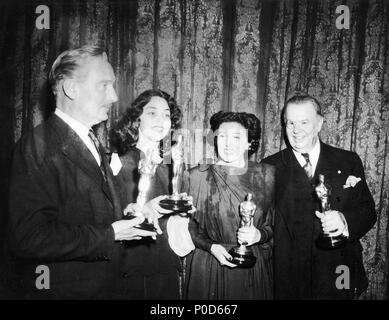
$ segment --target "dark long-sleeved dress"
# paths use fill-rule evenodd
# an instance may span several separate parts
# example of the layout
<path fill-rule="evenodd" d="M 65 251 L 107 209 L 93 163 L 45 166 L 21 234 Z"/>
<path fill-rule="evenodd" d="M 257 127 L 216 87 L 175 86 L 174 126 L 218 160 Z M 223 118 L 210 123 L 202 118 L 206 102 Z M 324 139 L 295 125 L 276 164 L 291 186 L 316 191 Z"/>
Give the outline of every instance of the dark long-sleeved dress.
<path fill-rule="evenodd" d="M 188 261 L 189 266 L 188 273 L 187 294 L 189 299 L 272 299 L 273 295 L 272 250 L 272 223 L 274 211 L 274 167 L 266 165 L 249 162 L 247 168 L 241 169 L 217 165 L 201 165 L 189 171 L 189 174 L 184 187 L 194 199 L 194 205 L 197 209 L 190 222 L 190 231 L 196 250 Z M 251 246 L 258 262 L 250 269 L 222 267 L 217 259 L 210 253 L 211 244 L 221 244 L 228 250 L 237 245 L 237 231 L 240 225 L 239 205 L 245 198 L 248 193 L 252 193 L 254 201 L 257 207 L 253 220 L 254 226 L 260 230 L 261 234 L 260 242 Z"/>
<path fill-rule="evenodd" d="M 178 274 L 180 267 L 180 262 L 179 258 L 171 249 L 168 243 L 168 237 L 166 229 L 167 216 L 159 218 L 159 223 L 163 233 L 162 235 L 157 235 L 157 241 L 148 237 L 141 240 L 134 240 L 125 243 L 126 249 L 123 258 L 117 286 L 117 298 L 124 299 L 179 299 L 179 279 Z M 130 203 L 135 203 L 138 193 L 138 184 L 139 180 L 138 165 L 140 158 L 140 150 L 135 147 L 119 158 L 123 166 L 114 180 L 115 186 L 120 197 L 121 205 L 123 209 Z M 148 201 L 158 196 L 170 194 L 169 189 L 169 166 L 161 163 L 157 168 L 154 176 L 152 179 L 150 189 L 147 196 Z"/>

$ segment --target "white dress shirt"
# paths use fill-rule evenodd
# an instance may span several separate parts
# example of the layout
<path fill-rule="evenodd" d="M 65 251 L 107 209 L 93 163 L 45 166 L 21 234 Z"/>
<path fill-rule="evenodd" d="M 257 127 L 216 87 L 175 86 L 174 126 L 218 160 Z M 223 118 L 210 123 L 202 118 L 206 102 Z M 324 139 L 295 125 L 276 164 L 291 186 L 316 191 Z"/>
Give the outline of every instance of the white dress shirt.
<path fill-rule="evenodd" d="M 96 161 L 99 166 L 100 166 L 100 157 L 98 152 L 95 146 L 91 140 L 88 135 L 90 128 L 87 127 L 83 124 L 68 115 L 59 109 L 57 107 L 54 113 L 59 117 L 77 133 L 81 139 L 85 144 L 92 154 Z"/>
<path fill-rule="evenodd" d="M 314 176 L 317 165 L 319 159 L 320 151 L 320 143 L 319 138 L 311 151 L 309 153 L 308 151 L 310 161 L 312 166 L 312 173 Z M 302 168 L 306 163 L 306 161 L 303 155 L 302 154 L 292 149 L 295 156 Z"/>

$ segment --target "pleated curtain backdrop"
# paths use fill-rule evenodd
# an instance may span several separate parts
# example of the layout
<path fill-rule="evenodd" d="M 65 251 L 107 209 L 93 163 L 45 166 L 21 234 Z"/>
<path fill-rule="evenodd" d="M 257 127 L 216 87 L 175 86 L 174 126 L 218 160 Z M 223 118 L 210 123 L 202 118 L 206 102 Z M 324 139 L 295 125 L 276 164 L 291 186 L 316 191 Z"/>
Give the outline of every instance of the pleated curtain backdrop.
<path fill-rule="evenodd" d="M 365 299 L 388 299 L 388 225 L 389 157 L 388 153 L 389 101 L 389 1 L 383 0 L 358 1 L 344 0 L 238 0 L 155 0 L 114 1 L 102 0 L 64 0 L 2 1 L 0 15 L 0 54 L 1 60 L 0 99 L 0 136 L 1 194 L 7 191 L 10 158 L 13 146 L 23 133 L 41 123 L 54 108 L 53 98 L 47 85 L 47 76 L 55 57 L 64 50 L 86 44 L 99 44 L 105 47 L 116 74 L 119 100 L 111 109 L 109 121 L 99 127 L 99 134 L 108 148 L 107 131 L 138 94 L 149 88 L 160 88 L 175 96 L 184 113 L 183 126 L 190 130 L 208 128 L 209 116 L 220 110 L 245 111 L 254 113 L 261 119 L 263 128 L 262 142 L 256 157 L 257 161 L 284 148 L 280 122 L 280 112 L 286 99 L 297 92 L 313 94 L 322 104 L 325 122 L 321 135 L 323 141 L 338 147 L 357 152 L 363 160 L 368 183 L 376 204 L 378 220 L 374 228 L 363 238 L 364 260 L 370 283 Z M 50 10 L 50 29 L 38 30 L 35 26 L 37 5 L 47 5 Z M 350 10 L 350 29 L 338 30 L 335 25 L 337 5 L 347 5 Z M 1 217 L 2 225 L 6 225 L 6 203 Z"/>

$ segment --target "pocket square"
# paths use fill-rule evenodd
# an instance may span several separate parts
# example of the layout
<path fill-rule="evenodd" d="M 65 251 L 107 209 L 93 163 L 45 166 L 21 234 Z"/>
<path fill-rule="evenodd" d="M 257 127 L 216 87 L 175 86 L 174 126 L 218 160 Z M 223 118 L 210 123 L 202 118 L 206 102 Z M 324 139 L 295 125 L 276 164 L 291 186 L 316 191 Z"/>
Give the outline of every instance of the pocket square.
<path fill-rule="evenodd" d="M 110 165 L 114 176 L 116 176 L 118 174 L 122 167 L 122 164 L 119 157 L 117 153 L 112 153 Z"/>
<path fill-rule="evenodd" d="M 355 186 L 361 179 L 361 178 L 350 175 L 347 179 L 345 185 L 343 185 L 344 190 L 345 189 L 351 187 L 355 187 Z"/>

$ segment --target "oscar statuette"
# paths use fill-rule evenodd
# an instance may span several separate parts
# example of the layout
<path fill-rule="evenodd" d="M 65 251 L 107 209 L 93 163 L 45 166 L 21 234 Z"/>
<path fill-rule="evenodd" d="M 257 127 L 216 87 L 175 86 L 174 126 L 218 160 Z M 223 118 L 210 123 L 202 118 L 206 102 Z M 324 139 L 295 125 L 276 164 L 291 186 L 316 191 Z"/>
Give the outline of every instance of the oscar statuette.
<path fill-rule="evenodd" d="M 140 209 L 140 211 L 124 217 L 124 219 L 131 219 L 137 216 L 142 215 L 142 210 L 144 206 L 147 201 L 147 195 L 151 185 L 151 180 L 155 173 L 158 164 L 153 163 L 152 158 L 152 154 L 150 151 L 144 158 L 140 160 L 138 166 L 138 170 L 140 174 L 140 177 L 138 185 L 138 194 L 137 198 L 136 203 Z M 136 226 L 137 228 L 149 231 L 157 231 L 153 224 L 149 222 L 146 218 L 142 223 Z"/>
<path fill-rule="evenodd" d="M 315 188 L 315 192 L 319 201 L 320 207 L 320 211 L 325 214 L 327 211 L 331 210 L 330 203 L 331 191 L 331 187 L 325 183 L 325 178 L 323 174 L 318 174 L 318 183 Z M 322 232 L 316 240 L 316 244 L 318 248 L 325 249 L 331 249 L 341 247 L 345 242 L 347 238 L 341 234 L 337 236 L 333 236 L 329 233 Z M 334 230 L 330 232 L 337 231 Z"/>
<path fill-rule="evenodd" d="M 170 195 L 166 198 L 160 201 L 160 206 L 165 209 L 173 211 L 167 214 L 178 214 L 182 216 L 187 216 L 189 211 L 192 209 L 192 206 L 184 195 L 179 194 L 179 190 L 183 168 L 183 135 L 178 135 L 177 140 L 177 144 L 175 148 L 177 152 L 172 152 L 173 167 L 172 190 L 172 195 Z"/>
<path fill-rule="evenodd" d="M 235 264 L 241 268 L 248 268 L 252 267 L 255 263 L 256 259 L 251 248 L 247 247 L 247 243 L 242 243 L 242 244 L 229 250 L 229 253 L 232 257 L 231 263 Z M 252 227 L 254 214 L 256 210 L 256 206 L 252 200 L 252 194 L 248 193 L 245 201 L 242 202 L 239 206 L 241 219 L 240 226 L 241 228 L 248 227 Z"/>

